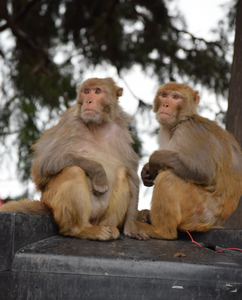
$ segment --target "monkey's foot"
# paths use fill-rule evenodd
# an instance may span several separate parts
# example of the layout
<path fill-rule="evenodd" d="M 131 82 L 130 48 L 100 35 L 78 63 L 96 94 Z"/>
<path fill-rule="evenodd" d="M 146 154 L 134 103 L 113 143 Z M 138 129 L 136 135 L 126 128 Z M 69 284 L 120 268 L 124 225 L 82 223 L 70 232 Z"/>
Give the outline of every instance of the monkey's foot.
<path fill-rule="evenodd" d="M 134 238 L 140 240 L 149 240 L 149 236 L 145 234 L 145 233 L 141 231 L 143 230 L 139 230 L 136 224 L 137 223 L 133 223 L 129 222 L 131 223 L 125 224 L 123 235 L 124 233 L 124 236 L 128 236 L 132 238 Z"/>
<path fill-rule="evenodd" d="M 104 241 L 108 240 L 117 239 L 118 238 L 120 234 L 118 229 L 116 227 L 112 226 L 90 226 L 92 227 L 88 227 L 83 230 L 78 234 L 75 236 L 83 239 L 97 240 Z"/>
<path fill-rule="evenodd" d="M 176 228 L 174 229 L 163 227 L 165 228 L 157 228 L 149 224 L 140 222 L 138 221 L 137 223 L 139 230 L 148 235 L 149 237 L 159 239 L 168 239 L 168 240 L 177 238 L 177 230 Z"/>
<path fill-rule="evenodd" d="M 146 209 L 139 211 L 138 217 L 138 221 L 145 223 L 151 224 L 150 217 L 150 210 Z"/>
<path fill-rule="evenodd" d="M 125 234 L 124 232 L 124 236 L 128 236 L 132 238 L 134 238 L 140 240 L 149 240 L 150 238 L 149 236 L 144 233 L 140 231 L 141 232 L 137 231 L 139 232 L 132 232 L 128 234 Z"/>

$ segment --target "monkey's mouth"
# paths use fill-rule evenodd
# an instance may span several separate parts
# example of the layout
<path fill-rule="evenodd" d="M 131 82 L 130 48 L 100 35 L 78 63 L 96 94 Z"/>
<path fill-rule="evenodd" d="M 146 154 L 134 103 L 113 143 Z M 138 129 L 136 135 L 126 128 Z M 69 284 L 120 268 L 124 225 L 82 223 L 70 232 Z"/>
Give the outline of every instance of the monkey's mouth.
<path fill-rule="evenodd" d="M 159 116 L 164 117 L 172 117 L 172 115 L 164 112 L 160 112 L 159 115 Z"/>
<path fill-rule="evenodd" d="M 92 109 L 85 109 L 84 112 L 86 114 L 95 114 L 98 112 L 96 110 Z"/>

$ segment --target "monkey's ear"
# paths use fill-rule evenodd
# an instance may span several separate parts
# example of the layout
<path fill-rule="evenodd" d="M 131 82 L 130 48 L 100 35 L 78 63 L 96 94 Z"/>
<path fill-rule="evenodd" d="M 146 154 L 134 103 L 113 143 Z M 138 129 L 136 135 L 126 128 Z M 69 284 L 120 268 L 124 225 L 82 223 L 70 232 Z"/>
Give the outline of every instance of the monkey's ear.
<path fill-rule="evenodd" d="M 197 106 L 199 104 L 200 98 L 199 93 L 198 95 L 199 92 L 198 91 L 194 91 L 194 102 Z"/>
<path fill-rule="evenodd" d="M 122 96 L 123 92 L 123 88 L 118 88 L 116 92 L 117 97 L 118 97 Z"/>

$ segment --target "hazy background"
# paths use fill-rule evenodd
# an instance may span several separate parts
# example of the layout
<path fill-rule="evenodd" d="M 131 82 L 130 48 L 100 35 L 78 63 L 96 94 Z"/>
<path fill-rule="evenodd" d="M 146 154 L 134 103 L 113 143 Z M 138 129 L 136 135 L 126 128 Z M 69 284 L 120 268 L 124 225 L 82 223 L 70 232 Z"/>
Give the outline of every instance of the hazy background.
<path fill-rule="evenodd" d="M 137 98 L 141 99 L 148 103 L 152 103 L 156 91 L 159 86 L 158 81 L 156 78 L 142 72 L 140 67 L 135 66 L 123 76 L 125 82 L 119 78 L 114 67 L 106 66 L 102 66 L 95 68 L 91 68 L 84 73 L 84 80 L 91 77 L 113 77 L 117 84 L 124 88 L 124 94 L 120 99 L 120 103 L 124 110 L 131 114 L 135 114 L 137 109 L 138 103 Z M 223 0 L 177 0 L 170 4 L 175 13 L 177 7 L 184 16 L 188 27 L 188 31 L 198 37 L 206 39 L 208 41 L 213 39 L 212 29 L 216 28 L 218 21 L 224 17 L 226 12 L 222 6 L 229 1 Z M 13 149 L 11 158 L 7 156 L 3 164 L 0 175 L 0 195 L 3 199 L 8 196 L 13 197 L 21 194 L 28 188 L 35 199 L 39 199 L 39 194 L 35 192 L 35 187 L 31 182 L 27 186 L 18 180 L 16 167 L 17 157 L 17 153 Z M 147 161 L 151 153 L 158 148 L 156 138 L 152 133 L 158 126 L 152 113 L 145 114 L 136 116 L 137 127 L 141 138 L 143 142 L 143 157 L 140 162 L 139 174 L 143 164 Z M 200 107 L 202 107 L 201 114 L 211 119 L 215 119 L 215 114 L 219 109 L 215 94 L 210 93 L 199 86 L 192 87 L 199 90 L 201 98 Z M 152 193 L 152 188 L 147 188 L 141 185 L 140 194 L 139 209 L 149 208 L 150 201 Z M 0 43 L 11 43 L 6 32 L 0 36 Z M 227 103 L 226 99 L 220 99 L 220 105 L 223 105 L 226 111 Z M 55 119 L 52 125 L 56 124 L 59 120 Z M 231 42 L 235 38 L 231 33 Z M 62 58 L 57 56 L 55 60 L 61 60 Z M 0 151 L 3 152 L 3 148 L 0 144 Z M 232 61 L 232 54 L 228 53 L 231 57 Z M 128 83 L 129 89 L 125 83 Z"/>

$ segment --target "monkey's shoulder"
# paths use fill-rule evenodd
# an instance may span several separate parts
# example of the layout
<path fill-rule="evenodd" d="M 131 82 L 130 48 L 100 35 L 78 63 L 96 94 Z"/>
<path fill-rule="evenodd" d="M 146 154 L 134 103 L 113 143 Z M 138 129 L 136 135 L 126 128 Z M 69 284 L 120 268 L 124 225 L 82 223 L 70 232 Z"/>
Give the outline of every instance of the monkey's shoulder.
<path fill-rule="evenodd" d="M 224 155 L 227 153 L 231 153 L 231 140 L 229 135 L 227 131 L 221 127 L 214 121 L 202 117 L 198 115 L 192 115 L 192 116 L 181 122 L 177 125 L 173 133 L 173 139 L 175 144 L 185 149 L 187 148 L 194 147 L 198 148 L 200 152 L 211 152 L 213 149 L 216 153 L 220 152 Z"/>
<path fill-rule="evenodd" d="M 192 132 L 199 134 L 206 133 L 210 135 L 215 135 L 224 137 L 224 133 L 227 131 L 220 126 L 219 126 L 216 121 L 213 121 L 207 118 L 194 114 L 178 124 L 177 128 L 181 129 L 183 128 L 187 131 L 189 127 L 189 131 Z"/>
<path fill-rule="evenodd" d="M 239 145 L 231 133 L 219 126 L 216 122 L 200 116 L 198 115 L 194 115 L 184 121 L 180 123 L 174 133 L 174 138 L 177 143 L 184 146 L 184 140 L 186 140 L 188 145 L 194 144 L 199 145 L 200 151 L 204 150 L 216 153 L 220 153 L 224 155 L 228 155 L 232 154 L 237 157 L 236 160 L 242 160 L 242 154 L 241 149 Z"/>

